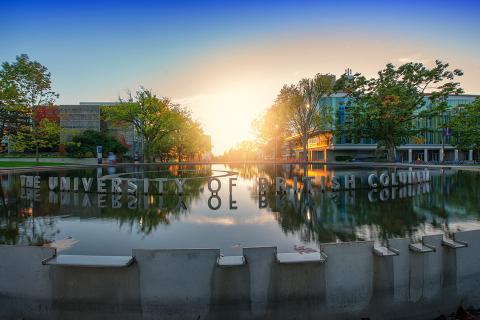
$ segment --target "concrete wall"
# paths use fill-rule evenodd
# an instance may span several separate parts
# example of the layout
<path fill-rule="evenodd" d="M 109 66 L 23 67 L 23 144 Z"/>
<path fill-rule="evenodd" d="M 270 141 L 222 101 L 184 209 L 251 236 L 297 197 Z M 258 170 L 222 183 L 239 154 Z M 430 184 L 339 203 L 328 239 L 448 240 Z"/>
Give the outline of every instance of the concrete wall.
<path fill-rule="evenodd" d="M 217 249 L 145 250 L 132 250 L 137 262 L 128 268 L 91 268 L 43 266 L 41 260 L 53 254 L 53 249 L 35 247 L 0 246 L 0 319 L 105 319 L 253 319 L 344 319 L 368 317 L 372 319 L 417 319 L 432 318 L 455 311 L 458 305 L 480 307 L 480 230 L 455 233 L 455 239 L 468 242 L 468 248 L 451 249 L 441 245 L 442 236 L 424 236 L 423 242 L 435 246 L 436 252 L 418 253 L 409 251 L 409 239 L 390 239 L 387 244 L 401 252 L 398 256 L 379 257 L 372 254 L 374 242 L 357 242 L 320 245 L 321 249 L 329 257 L 325 263 L 307 263 L 279 264 L 276 260 L 276 247 L 244 248 L 245 265 L 230 267 L 217 266 L 217 258 L 220 253 Z"/>

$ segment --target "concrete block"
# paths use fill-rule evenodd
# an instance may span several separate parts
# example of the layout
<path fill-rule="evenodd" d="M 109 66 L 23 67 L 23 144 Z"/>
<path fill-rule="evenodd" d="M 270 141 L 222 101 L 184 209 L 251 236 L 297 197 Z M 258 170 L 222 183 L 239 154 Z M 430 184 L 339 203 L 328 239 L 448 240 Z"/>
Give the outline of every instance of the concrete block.
<path fill-rule="evenodd" d="M 435 252 L 429 253 L 424 255 L 424 288 L 423 297 L 427 299 L 432 299 L 439 295 L 441 291 L 443 278 L 443 257 L 446 252 L 446 248 L 442 246 L 443 235 L 439 234 L 440 235 L 433 235 L 423 236 L 422 241 L 430 246 L 435 247 Z"/>
<path fill-rule="evenodd" d="M 0 319 L 17 318 L 51 319 L 52 288 L 49 273 L 49 269 L 41 264 L 41 261 L 55 254 L 56 249 L 32 246 L 24 246 L 0 245 Z"/>
<path fill-rule="evenodd" d="M 466 242 L 468 243 L 468 247 L 456 251 L 457 263 L 457 290 L 460 296 L 461 296 L 465 299 L 465 303 L 476 305 L 480 304 L 480 291 L 477 289 L 480 288 L 480 230 L 474 230 L 470 231 L 460 232 L 454 234 L 454 239 Z"/>
<path fill-rule="evenodd" d="M 328 260 L 325 264 L 326 304 L 330 312 L 334 312 L 349 313 L 355 315 L 368 305 L 372 295 L 373 271 L 373 241 L 366 241 L 364 242 L 356 242 L 329 244 L 321 245 L 321 249 L 328 256 Z"/>
<path fill-rule="evenodd" d="M 217 266 L 214 272 L 211 304 L 208 319 L 227 319 L 231 320 L 240 319 L 247 319 L 251 318 L 250 290 L 250 278 L 249 269 L 246 263 L 242 265 Z"/>
<path fill-rule="evenodd" d="M 409 249 L 410 239 L 388 239 L 388 245 L 395 248 L 399 251 L 399 255 L 392 260 L 393 268 L 394 302 L 405 302 L 408 300 L 409 292 L 409 275 L 410 253 Z"/>
<path fill-rule="evenodd" d="M 132 265 L 128 268 L 106 267 L 93 268 L 77 267 L 54 266 L 46 267 L 50 269 L 50 277 L 52 285 L 52 294 L 55 308 L 59 319 L 100 319 L 111 318 L 123 320 L 126 319 L 141 319 L 141 309 L 139 287 L 139 271 L 137 265 Z"/>
<path fill-rule="evenodd" d="M 139 268 L 140 284 L 140 292 L 143 315 L 144 319 L 183 319 L 190 318 L 195 319 L 204 317 L 209 313 L 211 301 L 214 270 L 217 268 L 217 259 L 220 254 L 218 249 L 176 249 L 171 250 L 132 250 Z"/>
<path fill-rule="evenodd" d="M 251 310 L 253 317 L 258 318 L 263 318 L 265 317 L 270 296 L 270 288 L 273 266 L 276 262 L 276 247 L 260 247 L 256 248 L 243 248 L 243 254 L 246 259 L 250 277 L 250 288 Z"/>

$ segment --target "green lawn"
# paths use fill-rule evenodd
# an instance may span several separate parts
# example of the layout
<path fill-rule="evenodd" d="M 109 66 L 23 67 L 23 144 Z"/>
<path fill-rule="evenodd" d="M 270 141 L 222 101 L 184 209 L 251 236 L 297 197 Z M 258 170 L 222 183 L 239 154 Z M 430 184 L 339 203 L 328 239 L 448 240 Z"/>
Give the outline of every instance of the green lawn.
<path fill-rule="evenodd" d="M 0 161 L 0 168 L 22 167 L 30 167 L 37 166 L 37 164 L 35 161 L 29 162 L 9 161 Z M 59 166 L 64 165 L 64 163 L 44 162 L 40 162 L 39 161 L 38 166 Z"/>

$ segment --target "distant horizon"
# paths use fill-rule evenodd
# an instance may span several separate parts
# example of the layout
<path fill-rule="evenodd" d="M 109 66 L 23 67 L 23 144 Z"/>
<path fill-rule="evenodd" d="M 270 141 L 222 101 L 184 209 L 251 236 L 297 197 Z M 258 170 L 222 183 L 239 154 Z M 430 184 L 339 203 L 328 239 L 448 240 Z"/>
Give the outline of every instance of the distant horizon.
<path fill-rule="evenodd" d="M 480 43 L 474 40 L 480 27 L 476 14 L 480 8 L 480 3 L 472 1 L 458 1 L 454 3 L 438 1 L 401 1 L 395 2 L 369 1 L 361 2 L 347 1 L 340 3 L 303 1 L 292 3 L 283 2 L 256 2 L 226 3 L 218 1 L 175 3 L 140 2 L 130 3 L 113 1 L 72 3 L 53 1 L 41 2 L 25 1 L 20 3 L 11 2 L 2 6 L 7 14 L 0 22 L 0 61 L 14 61 L 15 57 L 23 53 L 45 65 L 52 74 L 53 89 L 61 95 L 56 104 L 77 104 L 81 102 L 115 102 L 129 90 L 133 92 L 142 86 L 153 90 L 158 96 L 166 96 L 190 109 L 194 118 L 202 123 L 207 134 L 211 135 L 214 155 L 219 155 L 243 140 L 252 139 L 251 122 L 272 104 L 277 93 L 283 84 L 295 83 L 303 77 L 310 77 L 317 73 L 331 73 L 339 77 L 347 67 L 371 77 L 389 62 L 398 65 L 412 60 L 430 65 L 437 59 L 450 63 L 452 67 L 462 69 L 465 75 L 459 79 L 466 94 L 480 94 Z"/>

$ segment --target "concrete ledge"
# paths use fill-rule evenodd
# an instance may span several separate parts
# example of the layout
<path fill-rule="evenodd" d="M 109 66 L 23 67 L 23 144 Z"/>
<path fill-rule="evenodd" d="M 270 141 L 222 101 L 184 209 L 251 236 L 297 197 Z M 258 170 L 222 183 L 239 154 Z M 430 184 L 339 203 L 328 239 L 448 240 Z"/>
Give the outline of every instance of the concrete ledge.
<path fill-rule="evenodd" d="M 218 257 L 217 261 L 217 265 L 221 267 L 230 267 L 241 266 L 245 265 L 245 260 L 244 256 L 224 256 L 222 255 Z"/>
<path fill-rule="evenodd" d="M 42 265 L 52 265 L 70 267 L 80 267 L 103 268 L 118 268 L 127 267 L 131 265 L 134 261 L 134 257 L 130 256 L 102 256 L 80 255 L 57 255 L 46 259 L 42 261 Z"/>
<path fill-rule="evenodd" d="M 167 319 L 314 319 L 320 316 L 330 319 L 370 318 L 375 319 L 424 318 L 454 311 L 462 303 L 467 306 L 480 306 L 480 230 L 455 233 L 453 247 L 468 243 L 462 250 L 453 250 L 447 245 L 442 245 L 443 235 L 423 236 L 421 243 L 411 244 L 409 239 L 390 239 L 385 247 L 374 247 L 373 241 L 321 244 L 321 254 L 278 253 L 276 247 L 244 248 L 242 256 L 220 256 L 219 249 L 134 250 L 131 257 L 54 256 L 42 266 L 41 261 L 56 254 L 54 249 L 40 247 L 0 246 L 0 319 L 32 318 L 37 319 Z M 136 263 L 127 268 L 111 267 L 127 263 L 134 256 Z M 430 254 L 420 254 L 408 248 L 413 247 Z M 328 263 L 320 263 L 324 253 L 328 256 Z"/>
<path fill-rule="evenodd" d="M 400 254 L 399 250 L 396 249 L 391 247 L 378 246 L 373 248 L 373 253 L 377 256 L 381 257 L 392 256 L 397 256 Z"/>
<path fill-rule="evenodd" d="M 283 264 L 309 263 L 323 263 L 327 261 L 327 256 L 324 254 L 320 252 L 316 252 L 314 253 L 305 254 L 295 253 L 277 253 L 276 258 L 278 263 Z"/>
<path fill-rule="evenodd" d="M 409 245 L 409 249 L 413 252 L 418 253 L 424 253 L 435 252 L 435 247 L 422 243 L 413 243 Z"/>
<path fill-rule="evenodd" d="M 456 249 L 468 247 L 468 243 L 463 241 L 456 241 L 452 239 L 446 239 L 442 240 L 442 246 L 453 249 Z"/>

